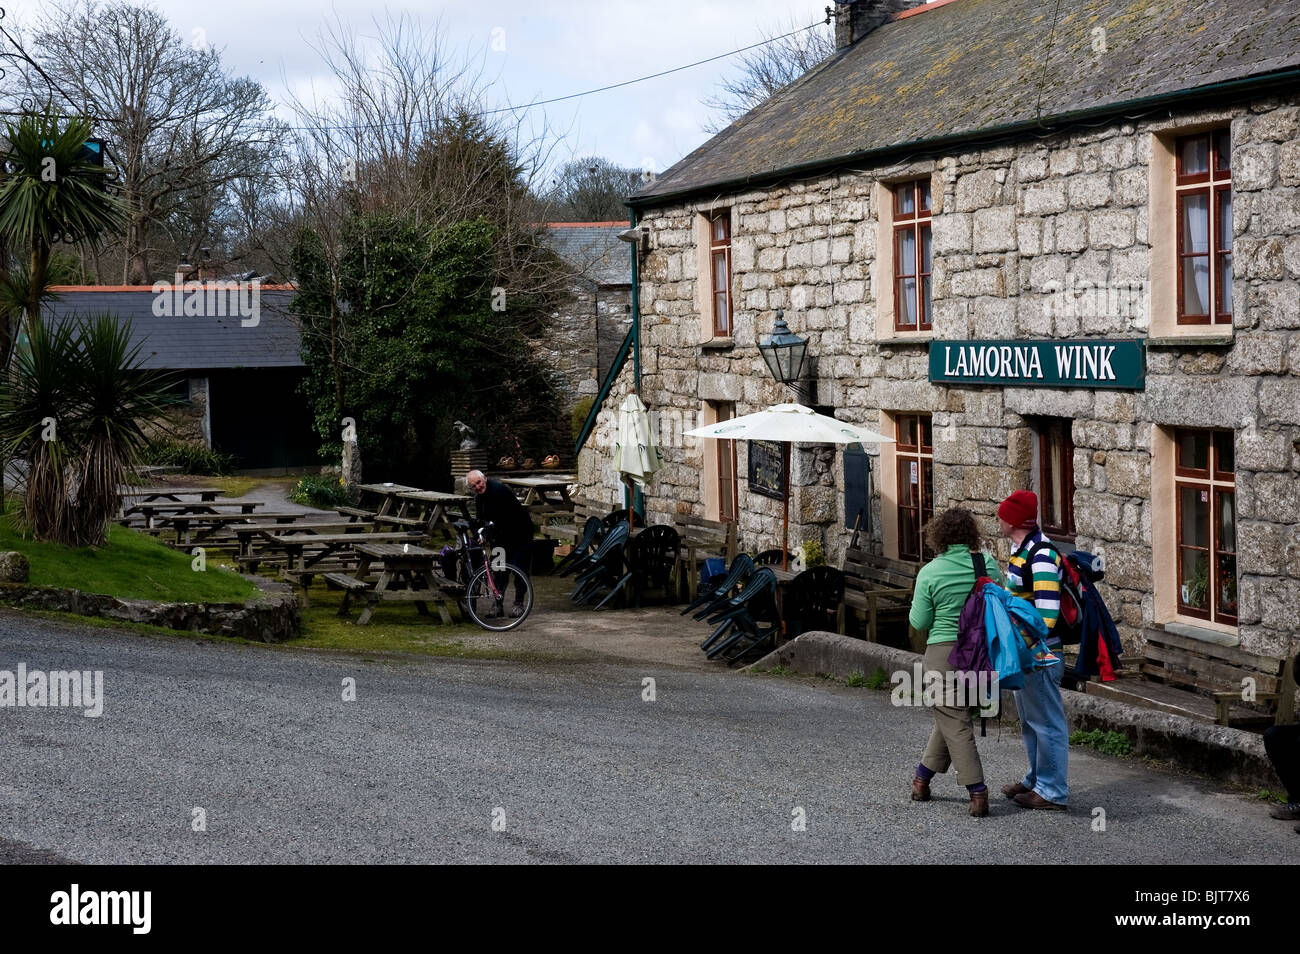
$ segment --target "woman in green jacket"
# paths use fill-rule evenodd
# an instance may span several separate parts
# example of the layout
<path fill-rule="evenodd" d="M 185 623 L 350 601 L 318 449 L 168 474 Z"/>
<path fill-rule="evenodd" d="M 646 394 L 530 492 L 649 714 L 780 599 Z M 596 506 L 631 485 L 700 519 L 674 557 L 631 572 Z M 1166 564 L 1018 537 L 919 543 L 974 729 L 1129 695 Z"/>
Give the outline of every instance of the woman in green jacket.
<path fill-rule="evenodd" d="M 975 698 L 960 698 L 968 695 L 945 674 L 956 671 L 947 661 L 958 636 L 958 620 L 977 578 L 972 552 L 980 550 L 979 530 L 972 512 L 962 508 L 952 508 L 936 516 L 926 529 L 937 556 L 920 570 L 917 576 L 909 619 L 911 627 L 927 632 L 923 688 L 936 683 L 944 687 L 941 705 L 930 695 L 924 697 L 934 713 L 935 725 L 912 783 L 912 800 L 930 801 L 930 779 L 955 764 L 959 781 L 966 786 L 970 797 L 969 814 L 977 818 L 988 815 L 988 793 L 975 740 L 971 707 L 977 705 Z M 1000 584 L 1002 578 L 995 559 L 985 553 L 985 573 Z"/>

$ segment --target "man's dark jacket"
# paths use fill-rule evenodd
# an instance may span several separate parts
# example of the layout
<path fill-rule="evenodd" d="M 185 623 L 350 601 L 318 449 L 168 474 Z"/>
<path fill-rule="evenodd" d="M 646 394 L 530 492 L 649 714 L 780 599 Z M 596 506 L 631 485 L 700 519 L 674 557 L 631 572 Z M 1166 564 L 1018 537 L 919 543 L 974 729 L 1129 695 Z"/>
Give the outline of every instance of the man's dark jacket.
<path fill-rule="evenodd" d="M 509 488 L 498 480 L 488 478 L 484 492 L 477 496 L 476 515 L 481 522 L 491 521 L 494 525 L 491 535 L 493 542 L 508 549 L 529 543 L 533 536 L 533 523 L 527 511 Z"/>

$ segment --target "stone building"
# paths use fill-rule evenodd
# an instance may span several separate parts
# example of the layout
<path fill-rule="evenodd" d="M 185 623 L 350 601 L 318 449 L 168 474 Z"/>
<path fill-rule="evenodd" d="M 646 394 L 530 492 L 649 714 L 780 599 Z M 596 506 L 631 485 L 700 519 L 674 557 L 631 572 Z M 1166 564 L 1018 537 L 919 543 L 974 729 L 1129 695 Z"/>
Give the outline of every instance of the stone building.
<path fill-rule="evenodd" d="M 1184 624 L 1189 632 L 1276 656 L 1300 648 L 1295 615 L 1300 606 L 1300 4 L 1253 0 L 1158 3 L 1141 0 L 1079 0 L 1058 10 L 1034 0 L 857 0 L 838 9 L 836 54 L 672 167 L 630 200 L 646 245 L 639 262 L 640 395 L 659 416 L 665 464 L 646 496 L 651 522 L 686 512 L 737 519 L 747 549 L 780 545 L 780 503 L 747 488 L 745 449 L 680 438 L 689 427 L 795 398 L 768 374 L 757 349 L 781 309 L 791 329 L 808 340 L 810 401 L 898 440 L 870 447 L 869 538 L 884 556 L 921 559 L 919 527 L 929 513 L 957 504 L 973 509 L 1004 560 L 995 505 L 1017 487 L 1038 491 L 1048 533 L 1107 559 L 1105 595 L 1130 650 L 1151 624 Z M 847 500 L 843 452 L 802 445 L 792 459 L 791 541 L 820 540 L 831 555 L 842 552 L 855 503 Z M 618 499 L 608 460 L 618 403 L 635 382 L 630 361 L 616 373 L 579 461 L 584 493 Z"/>
<path fill-rule="evenodd" d="M 570 408 L 583 398 L 594 398 L 626 335 L 631 316 L 631 265 L 628 244 L 619 241 L 617 235 L 629 227 L 627 222 L 559 222 L 546 224 L 545 240 L 570 270 L 569 299 L 552 315 L 552 322 L 538 345 L 567 383 L 566 408 Z"/>

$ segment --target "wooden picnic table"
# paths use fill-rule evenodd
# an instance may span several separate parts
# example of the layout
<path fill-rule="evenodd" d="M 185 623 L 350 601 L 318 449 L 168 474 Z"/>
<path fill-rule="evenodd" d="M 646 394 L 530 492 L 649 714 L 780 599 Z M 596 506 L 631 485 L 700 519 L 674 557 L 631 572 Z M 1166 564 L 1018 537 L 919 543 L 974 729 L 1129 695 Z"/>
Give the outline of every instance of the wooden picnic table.
<path fill-rule="evenodd" d="M 365 530 L 367 525 L 362 523 L 343 521 L 337 521 L 306 523 L 297 520 L 290 522 L 279 521 L 274 523 L 256 522 L 235 524 L 230 527 L 238 542 L 237 560 L 243 565 L 246 560 L 249 564 L 249 572 L 256 572 L 258 563 L 253 545 L 266 534 L 278 537 L 290 533 L 300 533 L 317 534 L 351 532 L 355 531 L 353 535 Z M 254 514 L 254 518 L 261 522 L 262 514 Z"/>
<path fill-rule="evenodd" d="M 402 502 L 397 516 L 405 518 L 423 509 L 423 514 L 420 518 L 425 534 L 431 534 L 437 522 L 443 519 L 450 526 L 454 526 L 454 517 L 448 514 L 453 509 L 460 518 L 470 520 L 469 504 L 472 498 L 466 495 L 433 491 L 406 491 L 398 495 Z"/>
<path fill-rule="evenodd" d="M 424 547 L 390 543 L 364 543 L 353 547 L 361 557 L 356 571 L 351 576 L 331 573 L 324 575 L 327 581 L 346 590 L 338 614 L 347 615 L 353 595 L 365 598 L 365 606 L 357 620 L 357 625 L 367 625 L 378 602 L 382 600 L 396 600 L 414 602 L 420 615 L 427 615 L 429 602 L 435 603 L 442 621 L 448 624 L 452 621 L 446 603 L 458 601 L 450 585 L 438 582 L 434 574 L 438 552 Z M 381 568 L 377 581 L 372 585 L 368 579 L 377 563 Z"/>
<path fill-rule="evenodd" d="M 576 482 L 576 476 L 569 474 L 559 474 L 553 476 L 539 477 L 535 476 L 510 478 L 500 478 L 502 483 L 518 492 L 523 491 L 521 503 L 526 507 L 537 505 L 563 505 L 572 510 L 574 504 L 569 495 L 568 487 Z"/>
<path fill-rule="evenodd" d="M 149 503 L 157 501 L 181 502 L 181 497 L 198 496 L 202 502 L 211 502 L 224 492 L 220 487 L 123 487 L 119 492 L 122 497 L 140 497 L 142 503 Z"/>
<path fill-rule="evenodd" d="M 156 518 L 163 527 L 175 530 L 177 542 L 186 546 L 207 541 L 226 528 L 243 525 L 249 520 L 249 514 L 217 513 L 183 513 L 170 516 L 160 516 Z M 296 514 L 276 514 L 262 513 L 255 516 L 260 520 L 273 520 L 281 524 L 291 523 L 297 518 Z M 195 532 L 191 540 L 191 530 Z"/>
<path fill-rule="evenodd" d="M 224 508 L 238 507 L 241 514 L 247 515 L 265 504 L 261 501 L 225 500 L 205 502 L 144 502 L 135 504 L 124 510 L 123 516 L 128 517 L 138 514 L 142 515 L 150 527 L 155 516 L 170 514 L 174 515 L 197 514 L 225 514 L 234 512 Z"/>
<path fill-rule="evenodd" d="M 277 534 L 270 530 L 259 532 L 269 549 L 283 550 L 289 555 L 290 569 L 305 570 L 341 550 L 349 548 L 358 550 L 364 545 L 379 543 L 389 544 L 395 541 L 416 541 L 421 536 L 417 533 L 397 532 L 365 533 L 338 533 L 328 534 L 306 533 L 289 533 Z M 314 551 L 309 558 L 305 551 L 310 547 Z"/>
<path fill-rule="evenodd" d="M 357 484 L 357 489 L 364 493 L 376 495 L 383 499 L 375 513 L 376 516 L 385 516 L 392 512 L 393 508 L 398 505 L 396 499 L 399 494 L 420 491 L 420 488 L 410 487 L 401 484 L 386 483 L 382 484 Z"/>

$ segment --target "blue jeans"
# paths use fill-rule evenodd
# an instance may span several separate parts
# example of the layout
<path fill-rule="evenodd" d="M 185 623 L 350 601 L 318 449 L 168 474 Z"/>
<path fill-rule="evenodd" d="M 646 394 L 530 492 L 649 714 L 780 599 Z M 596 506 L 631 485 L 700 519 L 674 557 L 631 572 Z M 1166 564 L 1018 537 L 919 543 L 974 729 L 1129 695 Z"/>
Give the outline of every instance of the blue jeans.
<path fill-rule="evenodd" d="M 1060 688 L 1064 665 L 1062 661 L 1025 674 L 1023 688 L 1014 694 L 1022 728 L 1022 737 L 1030 768 L 1021 783 L 1049 802 L 1065 805 L 1068 798 L 1067 770 L 1068 754 L 1068 730 Z"/>

